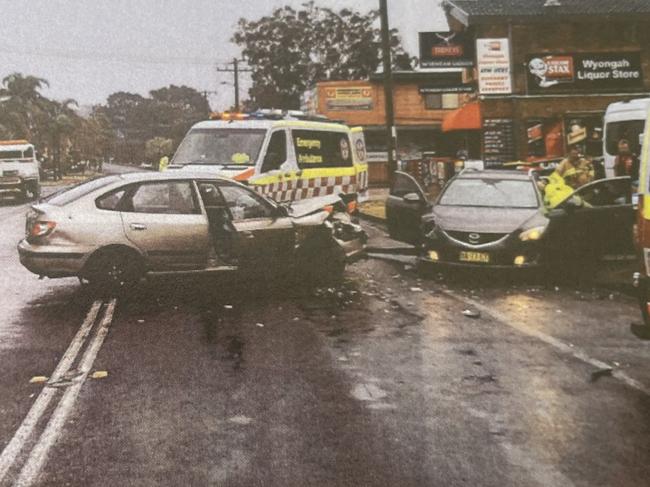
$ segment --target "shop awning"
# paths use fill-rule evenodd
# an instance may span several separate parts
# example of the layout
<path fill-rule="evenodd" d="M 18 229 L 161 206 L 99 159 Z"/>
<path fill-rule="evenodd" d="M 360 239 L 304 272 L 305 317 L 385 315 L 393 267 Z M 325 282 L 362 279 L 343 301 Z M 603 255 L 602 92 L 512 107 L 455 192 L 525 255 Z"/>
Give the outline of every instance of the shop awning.
<path fill-rule="evenodd" d="M 479 102 L 471 102 L 445 115 L 443 119 L 442 127 L 442 131 L 446 132 L 462 130 L 478 130 L 482 127 L 480 107 Z"/>

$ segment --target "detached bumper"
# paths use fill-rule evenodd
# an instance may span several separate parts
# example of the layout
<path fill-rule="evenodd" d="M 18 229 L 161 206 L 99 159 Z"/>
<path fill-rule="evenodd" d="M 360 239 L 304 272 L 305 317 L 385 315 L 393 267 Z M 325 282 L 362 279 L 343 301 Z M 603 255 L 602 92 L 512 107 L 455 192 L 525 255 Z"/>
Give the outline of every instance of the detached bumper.
<path fill-rule="evenodd" d="M 55 277 L 68 277 L 77 276 L 83 268 L 85 253 L 69 252 L 59 248 L 45 247 L 34 246 L 25 240 L 21 240 L 17 247 L 21 264 L 31 272 L 40 276 Z"/>

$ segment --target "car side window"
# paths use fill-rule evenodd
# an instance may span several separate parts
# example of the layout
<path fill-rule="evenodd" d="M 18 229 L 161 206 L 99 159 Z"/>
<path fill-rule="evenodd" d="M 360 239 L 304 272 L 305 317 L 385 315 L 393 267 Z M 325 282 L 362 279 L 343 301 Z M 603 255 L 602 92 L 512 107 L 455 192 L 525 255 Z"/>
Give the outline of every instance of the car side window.
<path fill-rule="evenodd" d="M 217 184 L 210 182 L 199 182 L 198 185 L 200 195 L 202 199 L 203 203 L 206 208 L 213 208 L 226 207 L 225 201 L 222 195 L 217 188 Z"/>
<path fill-rule="evenodd" d="M 236 186 L 226 185 L 221 185 L 220 189 L 223 196 L 231 213 L 233 220 L 238 220 L 260 218 L 270 218 L 274 215 L 273 207 L 261 198 L 247 189 Z"/>
<path fill-rule="evenodd" d="M 189 182 L 185 181 L 168 181 L 170 182 L 152 183 L 145 183 L 138 186 L 130 196 L 124 206 L 123 211 L 142 213 L 165 214 L 195 214 L 200 212 L 194 198 L 192 188 Z"/>
<path fill-rule="evenodd" d="M 96 207 L 99 209 L 115 211 L 119 210 L 118 207 L 127 190 L 123 188 L 109 193 L 100 197 L 96 201 Z"/>
<path fill-rule="evenodd" d="M 625 177 L 624 179 L 602 180 L 580 189 L 574 194 L 590 207 L 594 207 L 618 205 L 623 205 L 630 202 L 630 183 Z"/>
<path fill-rule="evenodd" d="M 280 168 L 281 164 L 287 160 L 287 145 L 286 132 L 282 130 L 273 133 L 266 151 L 266 153 L 262 167 L 261 172 L 266 172 Z"/>

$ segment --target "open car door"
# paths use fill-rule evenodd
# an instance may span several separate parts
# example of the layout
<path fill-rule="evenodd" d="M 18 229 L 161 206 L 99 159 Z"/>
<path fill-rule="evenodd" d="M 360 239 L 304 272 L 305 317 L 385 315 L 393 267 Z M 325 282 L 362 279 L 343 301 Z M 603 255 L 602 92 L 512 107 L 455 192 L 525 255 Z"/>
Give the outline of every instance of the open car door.
<path fill-rule="evenodd" d="M 608 179 L 597 180 L 578 189 L 550 212 L 549 237 L 555 250 L 566 255 L 581 255 L 585 257 L 599 257 L 605 254 L 626 254 L 633 253 L 633 229 L 635 215 L 631 199 L 631 181 L 628 176 Z"/>
<path fill-rule="evenodd" d="M 421 240 L 421 218 L 430 207 L 429 202 L 422 188 L 412 176 L 401 171 L 397 171 L 388 197 L 386 201 L 386 215 L 389 234 L 394 239 L 414 244 Z"/>

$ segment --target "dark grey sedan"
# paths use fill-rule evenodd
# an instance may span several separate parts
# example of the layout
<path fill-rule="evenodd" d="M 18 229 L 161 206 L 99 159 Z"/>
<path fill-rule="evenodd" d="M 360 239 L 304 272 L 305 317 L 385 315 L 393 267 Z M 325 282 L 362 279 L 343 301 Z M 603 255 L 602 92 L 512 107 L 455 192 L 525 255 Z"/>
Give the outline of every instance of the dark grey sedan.
<path fill-rule="evenodd" d="M 504 170 L 464 170 L 448 183 L 434 202 L 430 202 L 420 185 L 408 174 L 398 172 L 386 206 L 389 232 L 393 238 L 420 245 L 422 262 L 469 266 L 514 267 L 532 267 L 555 261 L 582 261 L 611 253 L 628 253 L 631 249 L 634 212 L 632 207 L 629 178 L 615 178 L 596 181 L 582 187 L 553 209 L 546 208 L 534 173 Z"/>

